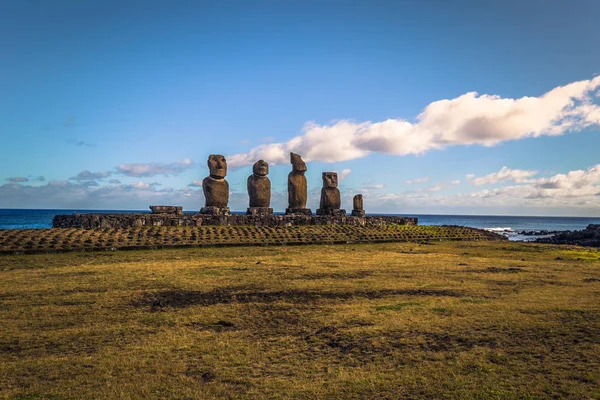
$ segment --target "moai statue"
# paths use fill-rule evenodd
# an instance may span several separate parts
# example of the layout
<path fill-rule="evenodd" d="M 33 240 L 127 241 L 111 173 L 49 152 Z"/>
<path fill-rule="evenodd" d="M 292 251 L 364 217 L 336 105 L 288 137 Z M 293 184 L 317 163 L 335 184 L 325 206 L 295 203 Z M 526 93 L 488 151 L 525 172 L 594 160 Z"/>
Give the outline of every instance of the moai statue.
<path fill-rule="evenodd" d="M 204 214 L 221 215 L 229 215 L 230 211 L 228 207 L 229 191 L 229 187 L 228 183 L 225 179 L 227 172 L 227 163 L 224 156 L 212 154 L 208 159 L 207 164 L 211 174 L 203 180 L 203 190 L 205 198 L 205 206 L 201 208 L 200 213 Z"/>
<path fill-rule="evenodd" d="M 337 188 L 338 184 L 338 177 L 336 172 L 323 172 L 322 176 L 323 180 L 323 187 L 321 191 L 320 207 L 317 211 L 317 215 L 322 215 L 345 216 L 345 210 L 340 210 L 341 202 L 340 190 Z"/>
<path fill-rule="evenodd" d="M 249 198 L 249 207 L 247 210 L 247 215 L 254 215 L 258 216 L 263 215 L 269 215 L 273 214 L 273 210 L 270 206 L 271 190 L 271 183 L 267 175 L 269 171 L 268 164 L 263 160 L 258 160 L 253 166 L 253 174 L 248 177 L 247 183 L 247 187 Z"/>
<path fill-rule="evenodd" d="M 363 206 L 363 196 L 362 194 L 358 194 L 354 196 L 353 201 L 353 209 L 351 215 L 354 216 L 363 217 L 365 216 L 365 212 Z"/>
<path fill-rule="evenodd" d="M 297 214 L 312 215 L 312 211 L 306 207 L 307 199 L 307 181 L 305 175 L 307 168 L 305 163 L 300 156 L 294 153 L 290 153 L 290 161 L 292 165 L 292 170 L 288 176 L 288 207 L 286 210 L 286 214 Z"/>

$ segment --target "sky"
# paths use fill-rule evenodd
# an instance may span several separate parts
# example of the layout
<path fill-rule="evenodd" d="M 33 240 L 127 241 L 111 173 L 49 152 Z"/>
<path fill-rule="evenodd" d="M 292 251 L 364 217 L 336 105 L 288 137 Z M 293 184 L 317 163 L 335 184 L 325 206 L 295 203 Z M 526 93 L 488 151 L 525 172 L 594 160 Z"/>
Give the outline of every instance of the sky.
<path fill-rule="evenodd" d="M 209 174 L 205 163 L 210 154 L 224 154 L 229 162 L 230 209 L 243 212 L 248 206 L 246 183 L 254 162 L 261 158 L 269 162 L 273 209 L 280 212 L 286 208 L 290 150 L 307 161 L 308 207 L 317 210 L 323 171 L 338 171 L 343 208 L 352 209 L 352 195 L 363 193 L 366 213 L 600 216 L 600 30 L 598 1 L 349 1 L 222 1 L 0 0 L 0 208 L 122 209 L 145 210 L 150 205 L 181 205 L 190 212 L 205 205 L 200 181 Z"/>

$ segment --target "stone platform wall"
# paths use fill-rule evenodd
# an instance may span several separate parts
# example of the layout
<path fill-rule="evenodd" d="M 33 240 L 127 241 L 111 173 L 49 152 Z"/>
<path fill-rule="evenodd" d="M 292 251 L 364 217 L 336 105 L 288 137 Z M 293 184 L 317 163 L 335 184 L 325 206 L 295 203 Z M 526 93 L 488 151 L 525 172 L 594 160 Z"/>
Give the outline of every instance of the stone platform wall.
<path fill-rule="evenodd" d="M 358 217 L 354 216 L 278 215 L 262 216 L 240 215 L 219 216 L 196 214 L 186 214 L 182 215 L 170 214 L 73 214 L 71 215 L 56 215 L 53 220 L 53 228 L 82 228 L 86 229 L 105 228 L 122 228 L 148 226 L 195 226 L 210 225 L 233 226 L 237 225 L 274 227 L 279 226 L 292 226 L 341 224 L 367 226 L 383 226 L 393 224 L 417 226 L 418 222 L 417 218 L 387 216 L 372 216 Z"/>

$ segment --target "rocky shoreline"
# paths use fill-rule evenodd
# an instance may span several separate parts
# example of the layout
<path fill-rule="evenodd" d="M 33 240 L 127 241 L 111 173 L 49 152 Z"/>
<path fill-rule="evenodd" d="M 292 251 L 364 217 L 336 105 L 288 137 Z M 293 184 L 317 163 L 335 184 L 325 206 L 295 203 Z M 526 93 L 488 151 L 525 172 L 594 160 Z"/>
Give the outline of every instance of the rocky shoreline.
<path fill-rule="evenodd" d="M 534 242 L 538 243 L 561 244 L 585 246 L 590 247 L 600 247 L 600 224 L 590 224 L 585 229 L 578 231 L 549 231 L 548 235 L 554 233 L 551 237 L 543 238 L 539 238 Z"/>

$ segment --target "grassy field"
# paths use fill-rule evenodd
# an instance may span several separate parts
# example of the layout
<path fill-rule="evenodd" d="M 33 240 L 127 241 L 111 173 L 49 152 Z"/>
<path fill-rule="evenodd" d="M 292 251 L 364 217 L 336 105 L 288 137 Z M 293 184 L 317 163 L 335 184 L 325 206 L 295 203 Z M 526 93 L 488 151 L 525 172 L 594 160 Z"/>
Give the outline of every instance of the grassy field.
<path fill-rule="evenodd" d="M 234 226 L 167 227 L 157 226 L 145 227 L 90 229 L 40 229 L 18 230 L 0 230 L 0 254 L 81 251 L 97 251 L 121 249 L 148 249 L 180 247 L 299 244 L 348 243 L 437 240 L 499 240 L 503 237 L 485 231 L 466 227 L 446 226 L 422 226 L 388 225 L 380 227 L 369 226 L 335 225 L 282 226 L 278 227 Z"/>
<path fill-rule="evenodd" d="M 157 398 L 172 399 L 334 399 L 459 398 L 494 399 L 600 398 L 600 252 L 591 249 L 502 242 L 437 242 L 433 244 L 404 243 L 175 249 L 147 251 L 13 255 L 0 256 L 0 397 L 19 399 Z"/>

